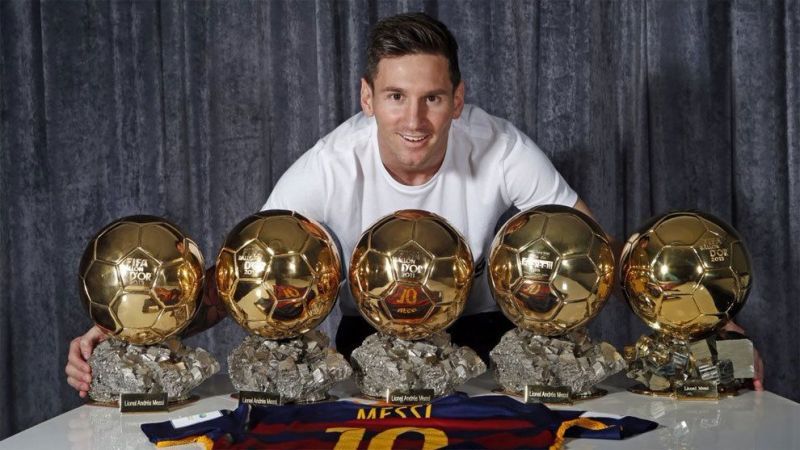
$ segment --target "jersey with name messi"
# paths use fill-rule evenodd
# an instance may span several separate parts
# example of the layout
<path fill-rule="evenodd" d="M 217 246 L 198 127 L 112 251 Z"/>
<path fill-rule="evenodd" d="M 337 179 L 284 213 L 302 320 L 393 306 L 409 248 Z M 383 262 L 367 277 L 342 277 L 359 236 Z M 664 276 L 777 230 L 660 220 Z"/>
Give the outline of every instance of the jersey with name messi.
<path fill-rule="evenodd" d="M 526 404 L 502 395 L 471 397 L 461 394 L 454 394 L 424 405 L 392 406 L 374 406 L 345 401 L 306 405 L 262 406 L 241 406 L 234 411 L 226 411 L 220 418 L 177 429 L 168 422 L 141 425 L 151 441 L 162 446 L 190 442 L 199 435 L 213 449 L 241 449 L 264 448 L 291 449 L 335 449 L 340 450 L 408 448 L 439 449 L 524 449 L 549 448 L 565 437 L 582 437 L 606 439 L 620 439 L 654 429 L 657 423 L 632 417 L 582 417 L 583 411 L 552 410 L 541 404 Z"/>

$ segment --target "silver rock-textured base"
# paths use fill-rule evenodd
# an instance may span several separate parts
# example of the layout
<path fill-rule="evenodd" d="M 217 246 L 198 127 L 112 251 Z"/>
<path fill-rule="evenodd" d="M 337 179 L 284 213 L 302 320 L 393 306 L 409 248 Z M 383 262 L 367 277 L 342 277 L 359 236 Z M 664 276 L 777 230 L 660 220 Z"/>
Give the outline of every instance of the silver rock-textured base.
<path fill-rule="evenodd" d="M 605 342 L 593 344 L 584 329 L 557 337 L 548 337 L 534 334 L 523 329 L 515 328 L 506 333 L 498 344 L 490 353 L 494 366 L 494 376 L 499 385 L 507 392 L 522 394 L 527 385 L 539 385 L 557 387 L 568 387 L 574 395 L 589 391 L 592 387 L 609 376 L 622 370 L 626 367 L 625 361 L 612 345 Z"/>
<path fill-rule="evenodd" d="M 743 387 L 743 381 L 754 376 L 753 346 L 751 341 L 742 338 L 728 339 L 720 339 L 716 336 L 693 341 L 688 341 L 660 333 L 640 336 L 635 345 L 624 347 L 625 358 L 628 362 L 627 376 L 641 383 L 631 392 L 659 395 L 673 396 L 679 393 L 684 386 L 699 383 L 714 385 L 718 394 L 729 395 L 736 392 Z"/>
<path fill-rule="evenodd" d="M 250 334 L 228 357 L 229 373 L 233 386 L 240 391 L 267 392 L 278 395 L 286 402 L 312 402 L 326 399 L 329 389 L 336 383 L 352 376 L 352 369 L 341 354 L 329 347 L 330 341 L 326 335 L 318 331 L 314 330 L 293 339 L 277 341 Z"/>
<path fill-rule="evenodd" d="M 202 348 L 192 349 L 184 345 L 175 337 L 160 344 L 144 346 L 130 344 L 114 339 L 105 340 L 95 348 L 88 362 L 92 369 L 92 381 L 88 397 L 97 402 L 117 402 L 121 393 L 159 393 L 166 392 L 170 402 L 185 400 L 191 391 L 220 369 L 219 364 L 213 356 Z"/>
<path fill-rule="evenodd" d="M 436 397 L 451 393 L 458 386 L 486 371 L 486 365 L 472 349 L 451 344 L 449 333 L 439 332 L 424 340 L 408 341 L 377 333 L 366 338 L 361 346 L 354 350 L 351 357 L 355 372 L 355 381 L 362 393 L 372 397 L 385 397 L 387 391 L 404 392 L 427 389 L 433 390 Z"/>

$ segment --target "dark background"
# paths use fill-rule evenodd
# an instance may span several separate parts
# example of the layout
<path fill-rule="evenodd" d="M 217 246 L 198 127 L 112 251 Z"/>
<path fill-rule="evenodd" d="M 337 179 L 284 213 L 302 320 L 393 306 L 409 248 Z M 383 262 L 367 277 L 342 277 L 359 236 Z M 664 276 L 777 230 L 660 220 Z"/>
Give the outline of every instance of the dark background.
<path fill-rule="evenodd" d="M 651 215 L 672 209 L 697 208 L 729 220 L 745 238 L 754 262 L 755 285 L 738 321 L 749 331 L 765 358 L 767 389 L 800 401 L 797 373 L 800 354 L 796 292 L 800 291 L 800 69 L 800 3 L 795 1 L 440 1 L 308 1 L 206 2 L 10 1 L 0 1 L 0 365 L 0 439 L 80 404 L 77 394 L 66 384 L 63 372 L 69 341 L 91 325 L 78 297 L 77 265 L 87 240 L 103 225 L 121 216 L 139 213 L 160 215 L 179 223 L 201 246 L 210 265 L 227 231 L 245 216 L 259 209 L 282 172 L 320 137 L 358 110 L 357 96 L 367 32 L 379 17 L 403 11 L 426 11 L 446 22 L 458 39 L 468 101 L 515 123 L 541 146 L 611 234 L 623 240 Z M 621 298 L 613 298 L 592 326 L 594 335 L 620 345 L 632 343 L 644 329 Z M 189 343 L 211 349 L 221 361 L 245 333 L 228 320 Z"/>

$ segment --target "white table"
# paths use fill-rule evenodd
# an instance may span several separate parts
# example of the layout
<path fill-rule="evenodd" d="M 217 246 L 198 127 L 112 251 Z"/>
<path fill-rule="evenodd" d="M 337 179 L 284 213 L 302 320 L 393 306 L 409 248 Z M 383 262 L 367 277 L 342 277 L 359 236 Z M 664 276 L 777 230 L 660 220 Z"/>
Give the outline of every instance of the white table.
<path fill-rule="evenodd" d="M 658 429 L 624 441 L 610 441 L 581 439 L 567 440 L 567 449 L 793 449 L 800 449 L 800 404 L 768 392 L 746 392 L 738 396 L 717 401 L 683 401 L 632 394 L 621 388 L 627 380 L 617 376 L 607 385 L 602 386 L 610 391 L 605 397 L 556 408 L 576 409 L 635 416 L 655 421 L 662 425 Z M 218 375 L 204 383 L 195 393 L 202 399 L 166 413 L 143 413 L 121 414 L 114 408 L 85 405 L 65 413 L 1 441 L 0 450 L 39 449 L 155 449 L 139 428 L 142 423 L 157 422 L 219 409 L 234 409 L 238 402 L 228 395 L 233 390 L 226 376 Z M 472 395 L 483 393 L 495 388 L 494 381 L 486 374 L 462 387 L 462 391 Z M 334 387 L 333 393 L 344 396 L 355 392 L 355 387 L 351 380 Z M 178 449 L 198 449 L 199 445 L 172 447 Z"/>

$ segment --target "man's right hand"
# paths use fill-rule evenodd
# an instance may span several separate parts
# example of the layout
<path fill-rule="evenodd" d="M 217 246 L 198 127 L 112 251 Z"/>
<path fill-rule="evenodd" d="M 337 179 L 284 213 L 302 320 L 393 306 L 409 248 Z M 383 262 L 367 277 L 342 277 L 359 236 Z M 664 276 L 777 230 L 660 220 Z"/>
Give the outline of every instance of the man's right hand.
<path fill-rule="evenodd" d="M 71 341 L 69 349 L 67 364 L 65 370 L 68 384 L 79 391 L 79 395 L 83 398 L 87 396 L 91 381 L 91 368 L 87 362 L 95 346 L 104 340 L 108 337 L 99 327 L 93 326 L 84 335 L 77 337 Z"/>

